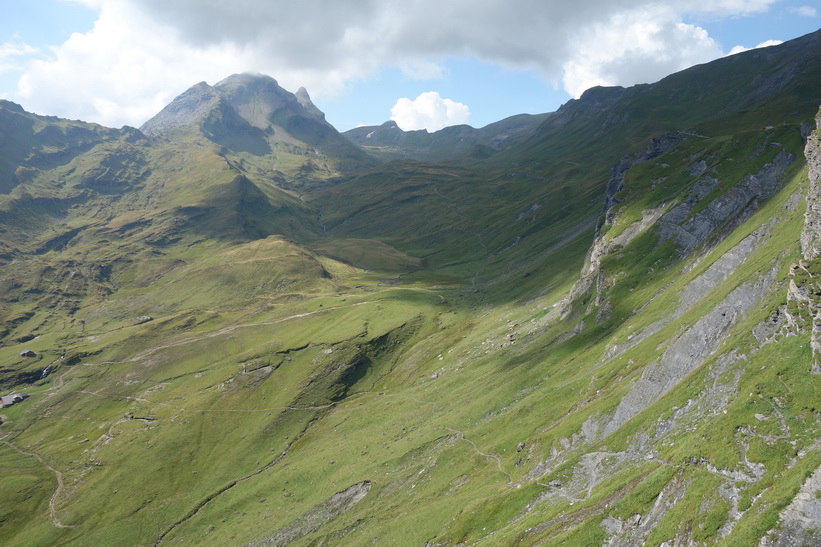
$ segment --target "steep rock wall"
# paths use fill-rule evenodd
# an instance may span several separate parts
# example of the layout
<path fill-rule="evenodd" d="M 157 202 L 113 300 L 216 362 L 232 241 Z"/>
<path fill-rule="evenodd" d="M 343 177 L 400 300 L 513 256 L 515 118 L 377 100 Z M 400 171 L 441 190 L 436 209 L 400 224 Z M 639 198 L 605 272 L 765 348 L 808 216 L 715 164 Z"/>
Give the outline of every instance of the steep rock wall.
<path fill-rule="evenodd" d="M 701 246 L 713 244 L 746 220 L 783 186 L 787 172 L 797 158 L 783 148 L 770 162 L 742 177 L 729 188 L 716 196 L 715 190 L 724 182 L 710 175 L 710 168 L 704 160 L 693 161 L 687 169 L 687 174 L 695 179 L 688 191 L 679 203 L 671 206 L 664 203 L 656 207 L 642 211 L 642 219 L 613 236 L 599 232 L 583 266 L 579 279 L 573 287 L 562 309 L 562 318 L 568 318 L 573 311 L 573 303 L 595 290 L 594 296 L 584 313 L 589 314 L 596 306 L 599 310 L 597 321 L 610 316 L 606 293 L 611 281 L 601 267 L 603 259 L 614 250 L 625 248 L 640 234 L 649 229 L 655 230 L 659 243 L 672 239 L 677 243 L 679 257 L 685 257 Z M 636 158 L 624 158 L 613 167 L 605 198 L 605 216 L 602 226 L 611 226 L 615 223 L 619 201 L 618 194 L 623 191 L 625 174 L 635 165 L 658 157 L 674 149 L 685 141 L 686 134 L 677 132 L 652 139 L 644 153 Z M 818 218 L 821 219 L 821 188 L 819 194 Z M 821 235 L 821 220 L 818 220 L 818 230 Z M 782 146 L 771 142 L 770 146 Z"/>
<path fill-rule="evenodd" d="M 805 150 L 808 171 L 807 208 L 805 214 L 805 222 L 800 241 L 804 260 L 792 265 L 787 298 L 794 314 L 790 317 L 793 328 L 801 329 L 809 327 L 811 331 L 812 362 L 810 366 L 810 374 L 821 374 L 819 359 L 821 355 L 821 283 L 819 279 L 819 268 L 821 264 L 821 146 L 821 108 L 816 118 L 816 129 L 807 136 Z M 777 527 L 769 531 L 759 542 L 762 547 L 785 547 L 801 545 L 818 545 L 821 526 L 821 468 L 817 468 L 805 481 L 792 501 L 780 514 Z"/>
<path fill-rule="evenodd" d="M 675 238 L 681 254 L 685 255 L 707 241 L 720 230 L 734 227 L 744 221 L 765 200 L 772 196 L 782 185 L 786 171 L 795 159 L 793 155 L 783 151 L 756 173 L 748 175 L 726 193 L 713 200 L 702 210 L 693 215 L 692 211 L 695 205 L 707 196 L 720 181 L 711 177 L 705 177 L 694 185 L 686 199 L 663 216 L 659 221 L 659 236 L 661 241 L 671 238 Z"/>
<path fill-rule="evenodd" d="M 801 239 L 802 254 L 806 260 L 816 259 L 821 253 L 821 136 L 817 129 L 808 135 L 805 148 L 805 155 L 808 166 L 809 189 L 807 195 L 807 209 L 805 215 L 805 224 Z M 821 109 L 816 118 L 816 126 L 821 126 Z"/>
<path fill-rule="evenodd" d="M 818 127 L 821 127 L 821 108 L 816 118 L 816 129 L 806 137 L 805 155 L 808 167 L 809 184 L 806 198 L 807 204 L 804 227 L 801 236 L 801 247 L 804 260 L 792 266 L 791 273 L 793 279 L 789 282 L 788 301 L 792 302 L 794 315 L 790 319 L 798 329 L 808 328 L 811 332 L 811 345 L 813 352 L 813 360 L 810 371 L 814 374 L 821 374 L 821 364 L 818 359 L 821 354 L 821 283 L 818 278 L 819 274 L 819 257 L 821 253 L 821 138 Z"/>
<path fill-rule="evenodd" d="M 597 226 L 596 239 L 587 256 L 581 272 L 580 279 L 574 285 L 562 311 L 563 319 L 571 313 L 573 302 L 596 286 L 597 297 L 592 304 L 601 307 L 604 303 L 601 297 L 602 287 L 606 282 L 601 272 L 601 260 L 616 246 L 625 246 L 636 236 L 657 221 L 663 212 L 663 207 L 643 212 L 643 218 L 639 225 L 629 228 L 613 239 L 601 235 L 602 226 L 612 225 L 615 219 L 614 207 L 619 204 L 618 194 L 623 190 L 625 174 L 634 166 L 662 155 L 682 142 L 686 136 L 680 132 L 674 132 L 650 139 L 645 151 L 637 157 L 626 156 L 612 167 L 611 177 L 607 185 L 603 209 L 604 219 L 601 225 Z"/>

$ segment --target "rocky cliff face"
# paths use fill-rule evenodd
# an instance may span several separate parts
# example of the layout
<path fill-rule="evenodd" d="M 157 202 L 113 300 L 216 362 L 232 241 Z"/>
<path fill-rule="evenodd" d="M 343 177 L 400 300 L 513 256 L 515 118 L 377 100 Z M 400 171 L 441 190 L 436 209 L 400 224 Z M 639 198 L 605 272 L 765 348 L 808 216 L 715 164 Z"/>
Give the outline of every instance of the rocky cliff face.
<path fill-rule="evenodd" d="M 681 258 L 706 245 L 714 245 L 749 217 L 784 184 L 787 171 L 795 160 L 795 155 L 782 149 L 780 142 L 769 143 L 767 136 L 756 153 L 747 159 L 753 167 L 759 164 L 753 159 L 765 149 L 778 150 L 772 160 L 759 167 L 753 172 L 719 175 L 721 161 L 714 157 L 709 165 L 702 157 L 711 155 L 706 148 L 701 148 L 698 143 L 702 136 L 678 132 L 651 139 L 645 151 L 636 157 L 625 157 L 613 166 L 605 198 L 604 217 L 580 275 L 563 308 L 563 317 L 569 317 L 574 303 L 593 291 L 594 295 L 584 313 L 598 308 L 597 322 L 610 316 L 607 291 L 615 282 L 612 275 L 602 268 L 603 261 L 628 245 L 640 234 L 652 233 L 658 246 L 669 240 L 673 241 Z M 616 232 L 608 230 L 619 222 L 620 204 L 625 198 L 623 194 L 626 174 L 639 164 L 653 160 L 672 151 L 693 148 L 699 151 L 684 161 L 681 177 L 688 180 L 689 190 L 672 201 L 666 201 L 640 211 L 641 218 Z M 652 184 L 653 188 L 665 184 L 667 177 L 661 177 Z"/>
<path fill-rule="evenodd" d="M 296 96 L 280 87 L 275 79 L 267 76 L 250 74 L 235 74 L 211 86 L 205 82 L 200 82 L 177 97 L 159 113 L 144 124 L 140 129 L 147 135 L 155 136 L 180 128 L 202 123 L 212 111 L 223 103 L 223 108 L 230 108 L 250 125 L 264 130 L 275 124 L 286 123 L 291 117 L 298 116 L 324 122 L 324 115 L 311 101 L 305 89 L 301 87 Z"/>
<path fill-rule="evenodd" d="M 607 237 L 602 235 L 602 231 L 612 226 L 615 220 L 616 207 L 620 202 L 619 195 L 624 188 L 624 179 L 627 172 L 636 165 L 658 157 L 682 142 L 684 135 L 678 132 L 652 138 L 643 153 L 635 157 L 626 156 L 612 166 L 611 177 L 607 184 L 603 209 L 604 217 L 596 232 L 597 237 L 588 253 L 578 281 L 572 289 L 563 307 L 562 316 L 567 317 L 572 312 L 572 303 L 592 290 L 597 294 L 590 305 L 600 308 L 598 320 L 609 316 L 609 305 L 606 301 L 604 290 L 612 282 L 601 268 L 602 260 L 615 249 L 622 248 L 629 244 L 634 238 L 656 224 L 664 211 L 663 207 L 642 211 L 642 220 L 615 236 Z M 587 313 L 593 308 L 588 306 Z"/>
<path fill-rule="evenodd" d="M 821 137 L 818 132 L 821 125 L 821 110 L 816 119 L 816 128 L 806 136 L 805 154 L 808 174 L 808 185 L 806 199 L 805 221 L 800 240 L 803 260 L 791 267 L 791 276 L 788 297 L 793 306 L 791 318 L 797 328 L 811 331 L 811 346 L 813 351 L 812 374 L 821 374 L 821 289 L 821 283 L 818 278 L 821 265 L 821 203 Z"/>
<path fill-rule="evenodd" d="M 802 485 L 798 493 L 787 508 L 782 511 L 779 516 L 779 528 L 770 530 L 760 541 L 760 547 L 785 547 L 810 546 L 819 544 L 818 531 L 821 520 L 821 498 L 818 494 L 821 490 L 821 467 L 818 467 Z"/>
<path fill-rule="evenodd" d="M 289 119 L 296 116 L 319 121 L 324 123 L 324 114 L 313 105 L 306 90 L 302 87 L 295 95 L 281 88 L 275 79 L 268 76 L 251 74 L 234 74 L 215 84 L 214 88 L 249 124 L 264 130 L 273 125 L 287 125 Z"/>
<path fill-rule="evenodd" d="M 801 238 L 802 254 L 806 260 L 812 260 L 821 255 L 821 135 L 817 128 L 821 126 L 821 109 L 816 119 L 816 130 L 810 132 L 806 138 L 805 155 L 808 167 L 809 187 L 807 193 L 807 210 L 805 214 L 805 225 Z"/>
<path fill-rule="evenodd" d="M 205 82 L 200 82 L 180 95 L 160 112 L 142 125 L 140 130 L 147 135 L 156 136 L 181 127 L 189 126 L 201 121 L 219 102 L 219 96 L 215 90 Z"/>

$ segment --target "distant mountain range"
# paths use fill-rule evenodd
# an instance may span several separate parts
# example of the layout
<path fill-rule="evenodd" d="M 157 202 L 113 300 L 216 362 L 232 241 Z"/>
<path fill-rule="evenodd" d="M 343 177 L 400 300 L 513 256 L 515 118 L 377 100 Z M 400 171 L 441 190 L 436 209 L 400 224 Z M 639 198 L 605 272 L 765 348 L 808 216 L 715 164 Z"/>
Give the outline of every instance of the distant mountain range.
<path fill-rule="evenodd" d="M 20 105 L 0 100 L 0 394 L 25 393 L 30 396 L 0 410 L 0 545 L 366 545 L 813 545 L 821 506 L 821 259 L 821 31 L 777 46 L 749 51 L 682 71 L 653 84 L 592 89 L 550 114 L 514 116 L 482 128 L 455 126 L 435 132 L 400 130 L 394 122 L 338 133 L 302 89 L 290 94 L 267 75 L 241 74 L 191 87 L 140 128 L 117 129 L 29 113 Z"/>
<path fill-rule="evenodd" d="M 531 115 L 519 114 L 478 129 L 465 125 L 450 126 L 430 134 L 425 130 L 403 131 L 392 120 L 379 126 L 363 126 L 344 132 L 344 136 L 370 154 L 385 159 L 397 159 L 401 158 L 434 161 L 438 161 L 457 156 L 468 155 L 484 156 L 507 147 L 533 133 L 550 114 Z"/>

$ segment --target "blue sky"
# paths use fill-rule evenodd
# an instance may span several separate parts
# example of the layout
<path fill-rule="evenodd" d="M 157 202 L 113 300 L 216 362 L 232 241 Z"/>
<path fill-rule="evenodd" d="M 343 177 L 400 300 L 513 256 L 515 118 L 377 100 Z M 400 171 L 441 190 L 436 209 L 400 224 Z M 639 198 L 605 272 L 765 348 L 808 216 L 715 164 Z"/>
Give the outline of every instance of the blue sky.
<path fill-rule="evenodd" d="M 375 3 L 356 0 L 67 0 L 0 0 L 0 96 L 38 113 L 91 121 L 111 126 L 140 125 L 188 87 L 203 80 L 213 84 L 232 73 L 250 71 L 270 74 L 291 92 L 303 85 L 337 129 L 379 124 L 393 118 L 406 129 L 435 128 L 462 122 L 480 127 L 517 113 L 550 112 L 591 85 L 628 85 L 655 81 L 669 73 L 725 55 L 739 46 L 745 48 L 791 39 L 821 28 L 821 6 L 817 0 L 685 0 L 671 1 L 623 0 L 577 0 L 571 3 L 552 0 L 381 0 Z"/>

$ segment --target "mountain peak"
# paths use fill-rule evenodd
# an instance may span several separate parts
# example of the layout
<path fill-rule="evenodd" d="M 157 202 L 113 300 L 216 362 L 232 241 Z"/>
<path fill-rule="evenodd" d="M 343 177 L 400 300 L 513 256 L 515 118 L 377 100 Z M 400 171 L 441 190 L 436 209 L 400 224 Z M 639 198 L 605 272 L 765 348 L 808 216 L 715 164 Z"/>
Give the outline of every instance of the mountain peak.
<path fill-rule="evenodd" d="M 251 72 L 244 72 L 230 75 L 216 84 L 215 87 L 235 85 L 247 85 L 258 86 L 271 85 L 278 86 L 277 80 L 270 76 L 261 73 Z"/>
<path fill-rule="evenodd" d="M 313 104 L 307 91 L 304 87 L 300 87 L 296 93 L 295 96 L 297 100 L 304 109 L 315 117 L 320 118 L 324 120 L 324 114 Z"/>
<path fill-rule="evenodd" d="M 139 128 L 142 132 L 150 136 L 155 136 L 177 128 L 192 125 L 200 121 L 219 101 L 219 96 L 215 89 L 203 81 L 193 86 L 177 97 L 157 114 Z"/>
<path fill-rule="evenodd" d="M 314 106 L 304 88 L 300 88 L 296 95 L 280 87 L 275 79 L 266 75 L 250 73 L 243 73 L 230 76 L 215 85 L 215 89 L 236 109 L 238 113 L 252 125 L 264 129 L 273 124 L 277 125 L 283 120 L 296 115 L 323 120 L 325 115 Z"/>
<path fill-rule="evenodd" d="M 299 116 L 325 122 L 324 114 L 313 104 L 305 88 L 300 88 L 296 95 L 282 88 L 273 77 L 257 73 L 242 73 L 232 75 L 211 86 L 204 81 L 193 86 L 177 97 L 159 113 L 142 126 L 140 130 L 149 135 L 156 135 L 176 129 L 201 123 L 214 108 L 227 106 L 234 109 L 238 115 L 252 125 L 261 129 L 265 129 L 272 125 L 280 125 L 293 116 Z"/>
<path fill-rule="evenodd" d="M 306 90 L 302 87 L 294 94 L 284 89 L 270 76 L 254 73 L 243 73 L 229 76 L 212 86 L 204 82 L 194 85 L 176 98 L 159 113 L 144 124 L 141 129 L 145 135 L 210 141 L 219 145 L 225 154 L 244 153 L 259 156 L 268 155 L 280 146 L 277 158 L 292 158 L 277 164 L 280 171 L 291 173 L 323 173 L 319 178 L 373 165 L 378 162 L 351 143 L 326 121 L 324 115 L 312 102 Z M 314 160 L 317 155 L 323 156 L 322 167 L 318 169 Z"/>

